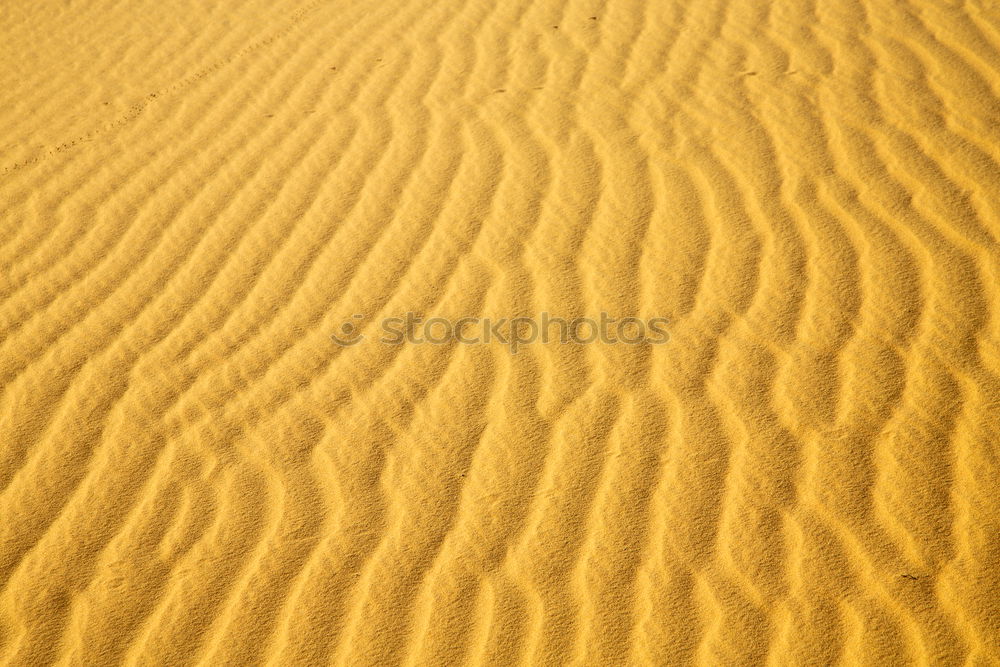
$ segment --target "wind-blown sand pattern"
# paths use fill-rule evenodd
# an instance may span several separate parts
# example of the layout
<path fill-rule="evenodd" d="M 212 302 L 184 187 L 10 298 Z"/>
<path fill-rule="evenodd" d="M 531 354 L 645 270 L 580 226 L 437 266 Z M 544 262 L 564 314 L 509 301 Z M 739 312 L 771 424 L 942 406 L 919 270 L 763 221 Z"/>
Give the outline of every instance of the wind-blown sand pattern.
<path fill-rule="evenodd" d="M 0 663 L 14 665 L 857 664 L 1000 665 L 1000 6 L 991 0 L 756 0 L 250 1 L 10 2 L 0 4 Z M 669 317 L 668 345 L 528 344 L 515 355 L 501 344 L 383 345 L 374 340 L 379 320 L 411 311 L 437 317 L 594 316 Z M 361 313 L 364 343 L 340 348 L 329 335 Z"/>

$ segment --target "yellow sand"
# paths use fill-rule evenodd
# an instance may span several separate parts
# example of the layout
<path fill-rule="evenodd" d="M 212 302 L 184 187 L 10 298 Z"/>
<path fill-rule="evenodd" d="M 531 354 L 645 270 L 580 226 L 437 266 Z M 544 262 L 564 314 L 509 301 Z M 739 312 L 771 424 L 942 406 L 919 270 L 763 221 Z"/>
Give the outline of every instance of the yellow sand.
<path fill-rule="evenodd" d="M 94 0 L 5 0 L 0 13 L 0 663 L 15 665 L 619 664 L 1000 665 L 1000 7 L 992 0 L 377 0 Z M 514 355 L 501 344 L 387 345 L 374 340 L 381 319 L 412 311 L 428 317 L 611 316 L 669 317 L 668 345 L 530 344 Z M 329 337 L 347 322 L 361 322 L 364 343 L 340 348 Z"/>

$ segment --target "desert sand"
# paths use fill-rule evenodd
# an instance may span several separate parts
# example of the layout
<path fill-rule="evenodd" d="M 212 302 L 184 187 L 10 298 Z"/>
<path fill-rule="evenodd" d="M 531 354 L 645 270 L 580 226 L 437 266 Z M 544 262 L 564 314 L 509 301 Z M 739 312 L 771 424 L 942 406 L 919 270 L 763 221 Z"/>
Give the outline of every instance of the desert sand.
<path fill-rule="evenodd" d="M 992 0 L 504 0 L 500 1 L 10 0 L 0 6 L 0 657 L 2 665 L 567 665 L 1000 665 L 1000 7 Z M 669 320 L 667 344 L 539 343 L 512 350 L 497 342 L 387 345 L 377 338 L 380 320 L 409 313 L 450 319 L 531 317 L 543 312 L 569 318 L 610 315 Z M 358 344 L 334 342 L 350 322 Z"/>

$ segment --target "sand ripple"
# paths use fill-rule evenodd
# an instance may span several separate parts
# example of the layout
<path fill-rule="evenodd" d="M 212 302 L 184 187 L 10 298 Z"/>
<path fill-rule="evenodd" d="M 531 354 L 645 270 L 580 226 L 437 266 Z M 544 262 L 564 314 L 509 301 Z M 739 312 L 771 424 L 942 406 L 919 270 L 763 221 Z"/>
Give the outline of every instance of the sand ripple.
<path fill-rule="evenodd" d="M 0 662 L 7 664 L 858 664 L 1000 664 L 1000 15 L 988 0 L 955 3 L 878 0 L 453 1 L 37 2 L 0 7 L 0 591 Z M 451 318 L 528 316 L 545 311 L 569 318 L 599 313 L 671 320 L 669 345 L 533 345 L 512 356 L 503 345 L 333 345 L 328 335 L 360 313 L 370 335 L 381 318 L 414 312 Z"/>

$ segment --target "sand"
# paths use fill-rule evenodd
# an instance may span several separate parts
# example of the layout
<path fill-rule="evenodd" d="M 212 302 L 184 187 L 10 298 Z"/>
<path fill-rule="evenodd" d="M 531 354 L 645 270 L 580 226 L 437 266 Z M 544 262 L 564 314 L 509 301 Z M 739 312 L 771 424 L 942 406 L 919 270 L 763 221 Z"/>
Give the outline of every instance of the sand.
<path fill-rule="evenodd" d="M 17 665 L 387 665 L 510 664 L 661 665 L 1000 665 L 1000 8 L 990 0 L 667 0 L 339 1 L 9 0 L 0 10 L 0 664 Z M 514 351 L 500 342 L 389 345 L 376 338 L 381 320 L 410 312 L 425 317 L 664 317 L 668 343 L 536 343 Z M 359 343 L 334 343 L 349 322 Z"/>

